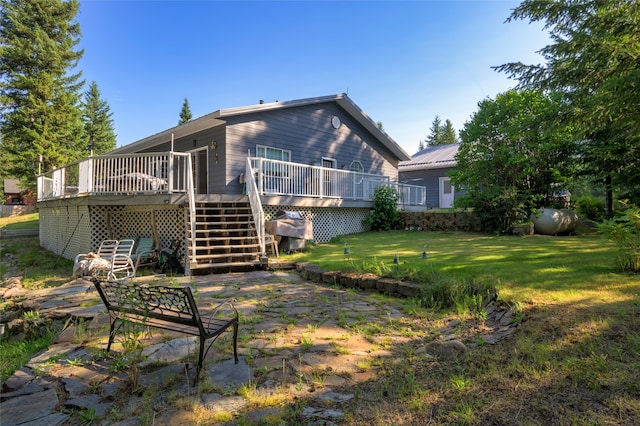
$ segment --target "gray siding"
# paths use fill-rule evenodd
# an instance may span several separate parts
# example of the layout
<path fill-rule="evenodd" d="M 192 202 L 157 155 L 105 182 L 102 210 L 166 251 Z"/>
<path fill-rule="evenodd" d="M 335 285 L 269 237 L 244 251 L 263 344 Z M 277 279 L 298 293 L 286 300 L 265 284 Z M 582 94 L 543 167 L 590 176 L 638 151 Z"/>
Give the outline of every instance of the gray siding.
<path fill-rule="evenodd" d="M 349 169 L 351 163 L 356 160 L 362 162 L 365 172 L 387 175 L 397 179 L 397 162 L 389 151 L 335 103 L 318 106 L 304 106 L 231 117 L 227 119 L 226 171 L 227 193 L 232 194 L 238 193 L 243 189 L 236 179 L 244 170 L 248 150 L 255 157 L 256 144 L 290 150 L 292 162 L 311 165 L 320 163 L 322 157 L 329 157 L 335 159 L 339 168 Z M 338 115 L 342 123 L 338 130 L 331 127 L 331 117 Z"/>
<path fill-rule="evenodd" d="M 449 171 L 454 168 L 441 168 L 439 169 L 416 170 L 400 172 L 400 181 L 408 184 L 424 186 L 426 187 L 426 208 L 439 208 L 439 178 L 447 176 Z M 456 198 L 464 193 L 457 188 L 454 195 Z"/>
<path fill-rule="evenodd" d="M 174 151 L 179 152 L 189 152 L 204 148 L 208 148 L 208 194 L 225 194 L 227 189 L 226 176 L 227 165 L 226 164 L 226 146 L 225 126 L 218 126 L 181 138 L 174 139 Z M 172 148 L 170 139 L 163 143 L 143 152 L 168 152 Z M 212 146 L 212 142 L 216 142 L 215 149 Z M 216 164 L 216 153 L 218 154 L 218 160 Z"/>

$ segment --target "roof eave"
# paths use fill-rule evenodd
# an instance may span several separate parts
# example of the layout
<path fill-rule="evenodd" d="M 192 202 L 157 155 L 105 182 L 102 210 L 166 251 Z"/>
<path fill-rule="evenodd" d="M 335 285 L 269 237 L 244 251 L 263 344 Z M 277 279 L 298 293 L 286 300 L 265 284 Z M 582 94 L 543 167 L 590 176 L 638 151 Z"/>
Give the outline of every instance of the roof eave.
<path fill-rule="evenodd" d="M 194 134 L 198 132 L 225 124 L 225 121 L 218 119 L 219 110 L 212 113 L 167 130 L 161 132 L 140 140 L 113 150 L 108 154 L 121 154 L 134 153 L 146 150 L 162 143 L 170 142 L 172 137 L 176 139 Z"/>

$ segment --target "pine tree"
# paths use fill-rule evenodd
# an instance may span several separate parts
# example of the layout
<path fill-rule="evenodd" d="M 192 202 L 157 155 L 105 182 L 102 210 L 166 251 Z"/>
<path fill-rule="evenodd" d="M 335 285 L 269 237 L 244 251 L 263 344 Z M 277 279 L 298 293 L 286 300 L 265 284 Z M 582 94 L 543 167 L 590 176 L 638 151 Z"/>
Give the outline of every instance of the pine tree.
<path fill-rule="evenodd" d="M 80 90 L 84 82 L 80 80 L 81 73 L 70 74 L 83 54 L 83 50 L 74 50 L 81 36 L 79 24 L 75 19 L 79 9 L 79 2 L 75 0 L 4 0 L 0 7 L 0 130 L 2 141 L 0 148 L 1 161 L 6 165 L 6 173 L 19 179 L 24 188 L 35 189 L 35 177 L 38 170 L 36 160 L 39 154 L 43 157 L 43 171 L 48 171 L 81 157 L 84 153 L 83 129 L 79 104 Z"/>
<path fill-rule="evenodd" d="M 187 98 L 185 98 L 183 104 L 180 114 L 180 119 L 178 123 L 178 125 L 180 125 L 186 123 L 192 119 L 192 115 Z"/>
<path fill-rule="evenodd" d="M 85 135 L 85 141 L 91 155 L 97 155 L 106 153 L 116 148 L 116 137 L 113 125 L 112 114 L 109 106 L 107 102 L 101 99 L 101 94 L 95 81 L 90 84 L 89 90 L 85 92 L 84 101 L 82 104 L 82 118 L 84 123 Z"/>
<path fill-rule="evenodd" d="M 420 140 L 419 143 L 418 151 L 421 151 L 425 149 L 425 142 L 422 140 Z"/>
<path fill-rule="evenodd" d="M 443 125 L 440 118 L 437 114 L 430 129 L 430 135 L 426 139 L 426 145 L 428 146 L 450 144 L 457 143 L 459 140 L 455 130 L 450 120 L 448 118 Z M 420 141 L 420 147 L 424 146 L 422 141 Z"/>
<path fill-rule="evenodd" d="M 458 137 L 454 128 L 450 120 L 448 118 L 442 128 L 442 137 L 441 144 L 453 144 L 458 142 Z"/>
<path fill-rule="evenodd" d="M 442 132 L 442 127 L 440 118 L 436 115 L 433 122 L 431 127 L 429 136 L 427 136 L 426 141 L 427 146 L 437 145 L 441 144 Z"/>

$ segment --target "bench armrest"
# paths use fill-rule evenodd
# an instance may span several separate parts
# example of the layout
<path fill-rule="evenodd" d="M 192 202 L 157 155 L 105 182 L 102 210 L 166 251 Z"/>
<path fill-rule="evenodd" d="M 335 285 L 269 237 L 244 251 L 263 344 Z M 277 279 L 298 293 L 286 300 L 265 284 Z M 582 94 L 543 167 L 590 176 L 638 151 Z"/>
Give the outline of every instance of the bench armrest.
<path fill-rule="evenodd" d="M 207 320 L 202 322 L 204 326 L 205 324 L 205 328 L 209 329 L 211 325 L 211 322 L 215 317 L 219 311 L 227 305 L 230 306 L 234 313 L 234 317 L 238 320 L 239 316 L 238 312 L 234 304 L 238 300 L 234 298 L 230 298 L 217 305 L 214 309 L 208 316 Z"/>

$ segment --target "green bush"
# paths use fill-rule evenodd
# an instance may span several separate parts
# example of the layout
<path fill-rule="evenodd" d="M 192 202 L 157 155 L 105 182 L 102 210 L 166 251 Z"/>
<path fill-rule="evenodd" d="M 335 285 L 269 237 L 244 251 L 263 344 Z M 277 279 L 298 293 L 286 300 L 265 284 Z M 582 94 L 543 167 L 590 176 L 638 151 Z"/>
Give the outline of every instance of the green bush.
<path fill-rule="evenodd" d="M 620 252 L 618 259 L 620 269 L 624 271 L 640 272 L 640 207 L 630 204 L 623 203 L 623 207 L 614 218 L 604 221 L 598 225 L 598 231 L 619 245 Z"/>
<path fill-rule="evenodd" d="M 575 202 L 577 211 L 580 216 L 596 222 L 602 221 L 605 217 L 605 205 L 604 200 L 595 197 L 590 195 L 586 195 L 577 198 Z"/>
<path fill-rule="evenodd" d="M 473 194 L 466 194 L 456 201 L 456 207 L 473 207 L 474 213 L 478 219 L 484 232 L 507 233 L 511 231 L 514 224 L 527 222 L 529 219 L 529 213 L 536 201 L 535 197 L 530 195 L 519 192 L 513 188 L 500 188 L 496 187 L 485 191 Z"/>
<path fill-rule="evenodd" d="M 397 229 L 400 224 L 400 214 L 397 208 L 397 204 L 399 196 L 395 189 L 384 185 L 382 185 L 375 188 L 374 193 L 374 197 L 373 210 L 364 222 L 374 231 L 387 231 Z"/>

